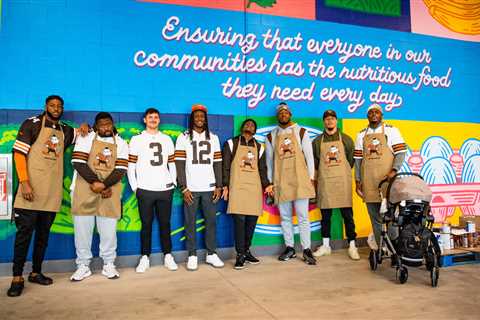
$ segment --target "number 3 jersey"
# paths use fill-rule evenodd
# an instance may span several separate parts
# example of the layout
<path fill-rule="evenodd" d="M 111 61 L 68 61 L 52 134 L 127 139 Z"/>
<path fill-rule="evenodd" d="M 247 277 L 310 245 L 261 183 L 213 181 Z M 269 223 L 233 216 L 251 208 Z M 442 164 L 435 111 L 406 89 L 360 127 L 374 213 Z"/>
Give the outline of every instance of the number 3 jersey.
<path fill-rule="evenodd" d="M 204 192 L 214 190 L 216 186 L 221 187 L 221 168 L 222 156 L 218 136 L 211 132 L 208 140 L 206 137 L 206 130 L 200 134 L 193 130 L 193 139 L 191 139 L 188 130 L 177 138 L 176 145 L 175 156 L 178 166 L 179 185 L 183 191 L 186 187 L 192 192 Z"/>
<path fill-rule="evenodd" d="M 173 142 L 169 136 L 163 133 L 159 132 L 155 134 L 151 134 L 144 131 L 140 134 L 132 137 L 129 146 L 129 155 L 128 178 L 131 187 L 134 192 L 138 188 L 151 191 L 164 191 L 172 189 L 175 187 L 177 175 L 176 172 L 174 152 L 175 153 Z"/>

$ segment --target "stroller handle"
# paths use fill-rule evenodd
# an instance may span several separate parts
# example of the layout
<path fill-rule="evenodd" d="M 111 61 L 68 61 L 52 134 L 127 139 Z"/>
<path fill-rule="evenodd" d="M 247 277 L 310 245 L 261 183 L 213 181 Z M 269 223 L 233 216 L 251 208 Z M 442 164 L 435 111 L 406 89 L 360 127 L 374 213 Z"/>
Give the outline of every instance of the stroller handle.
<path fill-rule="evenodd" d="M 378 184 L 378 189 L 381 189 L 384 183 L 389 182 L 390 182 L 389 186 L 393 183 L 396 178 L 400 176 L 416 176 L 423 180 L 425 179 L 420 175 L 420 174 L 408 172 L 399 172 L 394 175 L 390 181 L 389 180 L 387 177 L 380 181 L 379 186 Z"/>

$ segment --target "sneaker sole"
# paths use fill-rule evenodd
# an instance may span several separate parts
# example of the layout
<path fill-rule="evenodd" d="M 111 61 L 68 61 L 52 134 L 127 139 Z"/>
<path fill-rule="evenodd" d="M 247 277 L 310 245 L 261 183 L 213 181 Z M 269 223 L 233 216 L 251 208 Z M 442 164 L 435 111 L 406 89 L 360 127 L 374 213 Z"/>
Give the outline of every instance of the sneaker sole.
<path fill-rule="evenodd" d="M 239 266 L 234 266 L 234 269 L 237 270 L 241 270 L 247 268 L 245 266 L 237 267 Z"/>
<path fill-rule="evenodd" d="M 84 275 L 81 279 L 77 279 L 71 278 L 69 279 L 73 282 L 78 282 L 83 280 L 91 276 L 92 274 L 92 272 L 90 271 Z"/>
<path fill-rule="evenodd" d="M 309 261 L 305 258 L 303 258 L 304 262 L 308 265 L 316 265 L 317 264 L 315 260 L 315 262 Z"/>
<path fill-rule="evenodd" d="M 260 264 L 260 261 L 256 262 L 246 261 L 248 263 L 254 265 Z"/>
<path fill-rule="evenodd" d="M 102 271 L 102 275 L 106 277 L 107 279 L 112 280 L 118 279 L 120 277 L 119 275 L 115 275 L 111 277 L 110 277 Z"/>
<path fill-rule="evenodd" d="M 224 267 L 224 265 L 220 266 L 215 266 L 214 264 L 207 262 L 205 263 L 208 264 L 215 268 L 219 269 Z"/>
<path fill-rule="evenodd" d="M 313 253 L 313 256 L 316 257 L 328 256 L 332 254 L 331 253 L 323 254 L 319 255 L 321 254 L 317 254 Z"/>
<path fill-rule="evenodd" d="M 285 259 L 280 259 L 280 258 L 277 260 L 282 261 L 287 261 L 291 259 L 293 259 L 297 257 L 295 253 L 294 255 L 290 257 Z"/>
<path fill-rule="evenodd" d="M 178 266 L 177 268 L 171 268 L 165 267 L 167 270 L 172 271 L 177 271 L 178 270 Z"/>

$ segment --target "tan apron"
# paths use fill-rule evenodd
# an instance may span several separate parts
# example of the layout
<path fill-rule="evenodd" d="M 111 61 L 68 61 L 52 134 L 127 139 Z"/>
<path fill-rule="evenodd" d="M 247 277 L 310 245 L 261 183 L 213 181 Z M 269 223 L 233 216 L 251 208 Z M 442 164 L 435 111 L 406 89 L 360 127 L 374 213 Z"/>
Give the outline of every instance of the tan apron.
<path fill-rule="evenodd" d="M 300 199 L 306 199 L 315 198 L 315 190 L 311 182 L 308 172 L 304 156 L 293 130 L 290 130 L 290 133 L 282 134 L 278 134 L 275 141 L 274 162 L 274 176 L 275 198 L 275 204 Z"/>
<path fill-rule="evenodd" d="M 263 197 L 258 164 L 258 154 L 257 143 L 252 147 L 240 145 L 240 141 L 236 153 L 231 165 L 231 176 L 229 192 L 229 197 L 227 213 L 234 214 L 251 215 L 260 216 L 263 212 Z"/>
<path fill-rule="evenodd" d="M 86 181 L 77 173 L 77 177 L 74 190 L 72 197 L 72 206 L 71 213 L 74 215 L 92 215 L 119 219 L 121 215 L 121 202 L 122 184 L 118 183 L 112 186 L 112 197 L 103 199 L 100 192 L 97 194 L 90 190 L 90 184 Z M 97 175 L 100 181 L 104 181 L 115 168 L 115 164 L 117 159 L 117 146 L 115 136 L 113 144 L 97 140 L 97 135 L 95 135 L 89 155 L 88 161 L 88 165 Z"/>
<path fill-rule="evenodd" d="M 45 120 L 46 116 L 43 115 L 41 129 L 39 135 L 35 142 L 31 147 L 27 157 L 27 170 L 30 183 L 33 189 L 34 197 L 34 201 L 28 201 L 23 198 L 20 189 L 16 195 L 14 208 L 53 212 L 59 212 L 60 210 L 63 197 L 63 171 L 64 149 L 64 135 L 62 127 L 59 122 L 56 126 L 60 130 L 45 127 Z"/>
<path fill-rule="evenodd" d="M 352 207 L 352 178 L 351 169 L 346 156 L 341 134 L 339 131 L 339 141 L 324 142 L 324 135 L 322 135 L 322 140 L 320 144 L 320 162 L 318 170 L 318 183 L 317 192 L 318 196 L 317 203 L 318 208 L 324 209 L 341 208 L 345 208 Z"/>
<path fill-rule="evenodd" d="M 366 203 L 381 202 L 378 186 L 380 182 L 392 169 L 394 156 L 391 150 L 388 148 L 387 141 L 384 131 L 384 126 L 382 123 L 382 133 L 365 134 L 363 141 L 363 157 L 361 174 L 362 172 L 362 181 L 364 200 Z"/>

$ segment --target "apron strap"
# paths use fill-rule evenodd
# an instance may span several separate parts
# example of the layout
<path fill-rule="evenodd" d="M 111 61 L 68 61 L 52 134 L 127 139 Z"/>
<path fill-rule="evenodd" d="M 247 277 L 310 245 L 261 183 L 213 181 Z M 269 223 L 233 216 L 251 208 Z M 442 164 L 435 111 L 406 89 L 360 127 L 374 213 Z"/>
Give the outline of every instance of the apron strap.
<path fill-rule="evenodd" d="M 388 137 L 385 133 L 384 124 L 384 122 L 382 122 L 382 133 L 385 137 L 385 138 L 388 143 Z M 365 136 L 367 135 L 368 129 L 371 127 L 367 126 L 366 130 L 365 128 L 365 133 L 362 140 L 362 145 L 364 142 Z"/>

